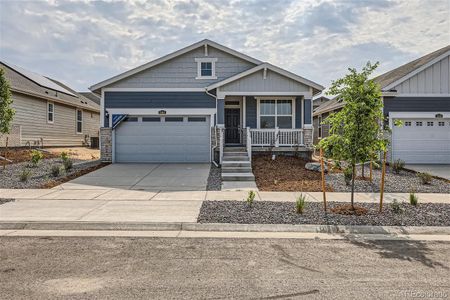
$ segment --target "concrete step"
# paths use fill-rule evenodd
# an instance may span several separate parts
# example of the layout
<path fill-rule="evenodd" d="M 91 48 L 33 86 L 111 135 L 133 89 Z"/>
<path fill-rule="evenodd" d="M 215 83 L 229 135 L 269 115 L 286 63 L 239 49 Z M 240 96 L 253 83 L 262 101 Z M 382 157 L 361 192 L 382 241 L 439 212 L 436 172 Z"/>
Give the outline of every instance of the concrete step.
<path fill-rule="evenodd" d="M 223 161 L 249 161 L 249 160 L 248 156 L 224 156 L 223 159 Z"/>
<path fill-rule="evenodd" d="M 251 173 L 252 171 L 251 167 L 250 166 L 242 167 L 226 167 L 222 166 L 222 173 Z"/>
<path fill-rule="evenodd" d="M 222 173 L 222 180 L 225 181 L 254 181 L 254 175 L 251 173 Z"/>
<path fill-rule="evenodd" d="M 238 152 L 247 151 L 246 147 L 224 147 L 224 152 Z"/>
<path fill-rule="evenodd" d="M 222 164 L 222 168 L 225 167 L 250 167 L 251 169 L 251 162 L 249 161 L 223 161 Z"/>
<path fill-rule="evenodd" d="M 233 156 L 248 156 L 248 153 L 244 151 L 238 152 L 236 152 L 232 151 L 234 152 L 229 151 L 231 152 L 224 152 L 224 157 Z"/>

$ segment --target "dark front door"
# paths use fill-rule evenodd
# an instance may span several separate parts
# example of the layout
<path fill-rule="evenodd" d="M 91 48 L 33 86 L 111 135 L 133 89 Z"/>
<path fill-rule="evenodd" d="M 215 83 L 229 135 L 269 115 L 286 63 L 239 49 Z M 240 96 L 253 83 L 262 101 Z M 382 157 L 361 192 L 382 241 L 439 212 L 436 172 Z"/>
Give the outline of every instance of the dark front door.
<path fill-rule="evenodd" d="M 225 111 L 225 143 L 232 144 L 236 144 L 240 143 L 239 131 L 240 125 L 240 109 L 238 108 L 226 108 Z"/>

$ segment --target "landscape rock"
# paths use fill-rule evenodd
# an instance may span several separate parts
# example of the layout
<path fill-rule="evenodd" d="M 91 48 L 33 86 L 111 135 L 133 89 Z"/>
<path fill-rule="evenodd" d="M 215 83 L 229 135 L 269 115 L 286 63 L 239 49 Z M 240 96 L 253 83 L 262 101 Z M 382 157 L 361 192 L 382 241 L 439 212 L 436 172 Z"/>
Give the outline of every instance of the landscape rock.
<path fill-rule="evenodd" d="M 319 172 L 321 172 L 321 164 L 317 162 L 310 162 L 305 164 L 305 168 L 308 170 Z M 324 165 L 324 168 L 325 172 L 328 172 L 328 169 L 326 165 Z"/>

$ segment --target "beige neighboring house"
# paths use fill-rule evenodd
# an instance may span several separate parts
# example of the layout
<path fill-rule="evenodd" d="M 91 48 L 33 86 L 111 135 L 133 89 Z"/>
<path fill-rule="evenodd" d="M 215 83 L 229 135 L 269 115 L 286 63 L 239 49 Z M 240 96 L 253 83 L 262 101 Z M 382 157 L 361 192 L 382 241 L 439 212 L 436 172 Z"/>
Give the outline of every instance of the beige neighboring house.
<path fill-rule="evenodd" d="M 16 110 L 12 125 L 11 133 L 0 137 L 0 147 L 4 147 L 8 136 L 8 147 L 33 146 L 49 147 L 60 146 L 90 146 L 91 138 L 98 139 L 100 122 L 99 113 L 99 105 L 90 99 L 73 90 L 67 86 L 55 80 L 2 61 L 0 66 L 5 72 L 6 79 L 9 81 L 13 100 L 12 107 Z"/>

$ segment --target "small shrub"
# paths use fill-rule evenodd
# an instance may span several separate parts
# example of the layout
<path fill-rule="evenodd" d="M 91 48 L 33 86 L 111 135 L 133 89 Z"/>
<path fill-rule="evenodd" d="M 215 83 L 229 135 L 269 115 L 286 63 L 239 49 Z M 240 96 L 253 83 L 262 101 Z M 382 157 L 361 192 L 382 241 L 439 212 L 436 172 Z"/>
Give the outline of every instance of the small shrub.
<path fill-rule="evenodd" d="M 403 212 L 403 210 L 400 204 L 397 200 L 398 199 L 394 199 L 392 203 L 390 204 L 391 208 L 392 209 L 394 213 L 399 214 Z"/>
<path fill-rule="evenodd" d="M 29 179 L 31 175 L 31 171 L 25 168 L 23 168 L 22 171 L 19 176 L 21 182 L 27 182 Z"/>
<path fill-rule="evenodd" d="M 246 200 L 249 207 L 251 207 L 253 203 L 254 199 L 256 195 L 254 191 L 250 191 L 249 190 L 248 195 Z"/>
<path fill-rule="evenodd" d="M 44 157 L 43 153 L 37 150 L 32 150 L 31 153 L 31 162 L 33 167 L 36 167 L 39 163 Z"/>
<path fill-rule="evenodd" d="M 410 204 L 414 206 L 417 206 L 418 202 L 418 196 L 416 196 L 414 192 L 410 192 L 409 197 Z"/>
<path fill-rule="evenodd" d="M 53 165 L 51 168 L 51 175 L 54 177 L 58 177 L 60 175 L 61 171 L 61 169 L 59 165 Z"/>
<path fill-rule="evenodd" d="M 428 173 L 424 172 L 425 173 L 418 173 L 417 175 L 421 180 L 422 184 L 430 184 L 432 180 L 432 175 Z"/>
<path fill-rule="evenodd" d="M 303 214 L 304 209 L 306 202 L 306 196 L 302 194 L 300 194 L 298 198 L 296 200 L 296 212 L 299 214 Z"/>
<path fill-rule="evenodd" d="M 404 168 L 405 164 L 404 160 L 398 159 L 397 160 L 393 162 L 392 168 L 394 173 L 397 174 L 399 174 L 402 169 Z"/>
<path fill-rule="evenodd" d="M 351 167 L 347 167 L 346 169 L 345 167 L 343 174 L 344 172 L 344 179 L 347 186 L 349 186 L 351 182 L 353 175 L 353 171 Z"/>
<path fill-rule="evenodd" d="M 64 160 L 63 163 L 64 168 L 66 172 L 71 170 L 73 168 L 73 164 L 72 160 L 68 159 L 66 160 Z"/>
<path fill-rule="evenodd" d="M 69 160 L 69 157 L 67 152 L 63 151 L 64 152 L 61 152 L 60 156 L 63 162 Z"/>

